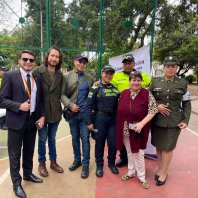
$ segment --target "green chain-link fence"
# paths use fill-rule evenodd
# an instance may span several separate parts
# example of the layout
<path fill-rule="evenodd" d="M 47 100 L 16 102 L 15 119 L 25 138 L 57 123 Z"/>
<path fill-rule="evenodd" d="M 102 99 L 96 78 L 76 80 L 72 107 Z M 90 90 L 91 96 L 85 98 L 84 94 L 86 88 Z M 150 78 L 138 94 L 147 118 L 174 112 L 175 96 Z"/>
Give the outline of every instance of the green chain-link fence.
<path fill-rule="evenodd" d="M 156 4 L 157 0 L 111 0 L 107 1 L 103 0 L 42 0 L 0 0 L 0 17 L 1 21 L 0 30 L 0 64 L 12 66 L 17 65 L 17 56 L 20 50 L 25 49 L 34 50 L 37 54 L 37 64 L 41 63 L 43 57 L 43 53 L 50 47 L 54 45 L 60 48 L 64 53 L 64 67 L 71 69 L 73 57 L 78 53 L 85 53 L 91 59 L 89 68 L 97 68 L 99 74 L 103 64 L 107 63 L 108 57 L 130 51 L 135 47 L 141 46 L 143 40 L 147 36 L 150 42 L 151 50 L 151 59 L 152 57 Z"/>

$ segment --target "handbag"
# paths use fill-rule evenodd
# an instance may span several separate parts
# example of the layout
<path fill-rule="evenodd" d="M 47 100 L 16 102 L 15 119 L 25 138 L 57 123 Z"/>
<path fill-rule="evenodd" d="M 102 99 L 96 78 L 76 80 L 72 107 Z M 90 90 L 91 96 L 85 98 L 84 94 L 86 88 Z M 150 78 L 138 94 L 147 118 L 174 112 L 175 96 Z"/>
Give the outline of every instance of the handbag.
<path fill-rule="evenodd" d="M 130 134 L 135 137 L 140 137 L 142 134 L 142 132 L 139 133 L 135 131 L 135 124 L 138 122 L 136 121 L 132 122 L 134 123 L 129 123 Z"/>
<path fill-rule="evenodd" d="M 70 108 L 65 107 L 64 106 L 63 112 L 63 116 L 66 121 L 68 121 L 76 114 L 69 109 Z"/>

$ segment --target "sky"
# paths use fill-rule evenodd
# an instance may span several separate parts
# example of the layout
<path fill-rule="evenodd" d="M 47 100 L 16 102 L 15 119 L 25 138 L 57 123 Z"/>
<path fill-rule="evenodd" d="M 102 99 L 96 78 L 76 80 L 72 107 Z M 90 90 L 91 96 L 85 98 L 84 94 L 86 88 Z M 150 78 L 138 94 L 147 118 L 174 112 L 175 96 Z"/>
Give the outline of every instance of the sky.
<path fill-rule="evenodd" d="M 0 0 L 0 2 L 4 2 L 2 3 L 0 3 L 0 22 L 1 20 L 0 27 L 0 32 L 5 28 L 11 31 L 12 30 L 14 29 L 19 22 L 19 17 L 24 16 L 25 14 L 26 4 L 20 0 Z M 64 0 L 64 1 L 66 5 L 71 2 L 73 1 L 71 0 Z M 37 2 L 37 0 L 34 1 Z"/>
<path fill-rule="evenodd" d="M 16 26 L 18 23 L 19 25 L 19 17 L 24 16 L 25 14 L 26 3 L 22 3 L 22 0 L 2 0 L 3 4 L 0 4 L 0 22 L 1 20 L 0 27 L 0 32 L 5 28 L 11 31 L 12 30 L 17 27 Z M 176 4 L 180 1 L 178 0 L 167 0 L 172 4 Z M 64 0 L 64 1 L 66 5 L 74 0 Z M 35 0 L 36 2 L 38 1 L 36 0 Z"/>

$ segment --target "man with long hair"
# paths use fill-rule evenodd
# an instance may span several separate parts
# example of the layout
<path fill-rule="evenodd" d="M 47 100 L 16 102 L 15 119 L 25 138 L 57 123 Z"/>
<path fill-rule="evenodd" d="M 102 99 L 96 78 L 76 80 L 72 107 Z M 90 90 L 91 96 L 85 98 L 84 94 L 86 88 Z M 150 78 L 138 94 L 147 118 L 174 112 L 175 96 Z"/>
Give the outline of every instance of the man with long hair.
<path fill-rule="evenodd" d="M 48 138 L 49 157 L 50 161 L 50 168 L 58 173 L 62 173 L 64 172 L 61 166 L 58 165 L 56 159 L 57 159 L 56 148 L 56 135 L 59 123 L 61 119 L 62 115 L 62 111 L 60 99 L 61 97 L 61 92 L 62 78 L 63 76 L 60 70 L 61 66 L 63 60 L 61 50 L 56 47 L 51 47 L 46 53 L 44 61 L 44 65 L 38 66 L 40 67 L 35 68 L 34 73 L 40 74 L 42 79 L 43 93 L 44 106 L 45 116 L 45 123 L 43 128 L 39 129 L 38 150 L 38 159 L 39 163 L 38 170 L 39 174 L 44 177 L 47 177 L 49 174 L 46 167 L 46 142 Z"/>

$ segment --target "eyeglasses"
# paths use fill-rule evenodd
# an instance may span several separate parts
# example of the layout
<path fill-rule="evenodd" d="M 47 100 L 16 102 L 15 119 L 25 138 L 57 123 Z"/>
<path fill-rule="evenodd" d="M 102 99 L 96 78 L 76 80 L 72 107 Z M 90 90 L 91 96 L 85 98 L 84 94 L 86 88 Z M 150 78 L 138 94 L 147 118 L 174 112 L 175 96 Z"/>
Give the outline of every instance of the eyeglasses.
<path fill-rule="evenodd" d="M 85 60 L 79 60 L 77 61 L 81 64 L 87 64 L 87 61 Z"/>
<path fill-rule="evenodd" d="M 36 59 L 26 58 L 20 58 L 25 62 L 27 62 L 29 59 L 29 62 L 33 63 L 35 60 Z"/>

